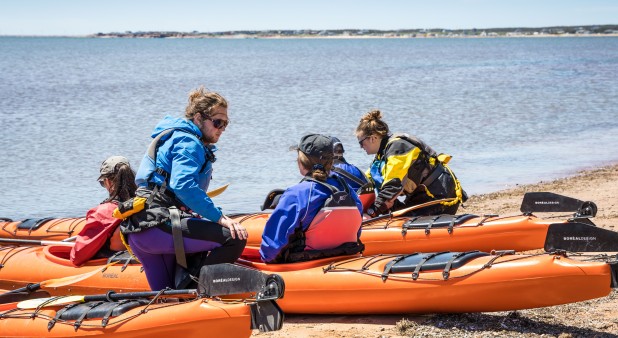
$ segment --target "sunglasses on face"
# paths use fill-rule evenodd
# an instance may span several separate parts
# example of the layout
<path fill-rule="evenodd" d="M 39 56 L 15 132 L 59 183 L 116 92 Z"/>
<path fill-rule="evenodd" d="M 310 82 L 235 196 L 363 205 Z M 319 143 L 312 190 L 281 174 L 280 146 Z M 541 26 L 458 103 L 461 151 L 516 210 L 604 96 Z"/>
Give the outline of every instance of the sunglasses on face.
<path fill-rule="evenodd" d="M 359 140 L 358 142 L 360 147 L 362 148 L 363 146 L 363 142 L 371 136 L 365 136 L 365 137 Z"/>
<path fill-rule="evenodd" d="M 98 180 L 98 181 L 102 188 L 103 186 L 105 189 L 104 178 L 102 178 Z"/>
<path fill-rule="evenodd" d="M 204 116 L 204 119 L 210 120 L 213 124 L 213 126 L 217 129 L 222 129 L 226 128 L 229 124 L 230 122 L 229 120 L 219 119 L 213 119 L 207 116 Z"/>

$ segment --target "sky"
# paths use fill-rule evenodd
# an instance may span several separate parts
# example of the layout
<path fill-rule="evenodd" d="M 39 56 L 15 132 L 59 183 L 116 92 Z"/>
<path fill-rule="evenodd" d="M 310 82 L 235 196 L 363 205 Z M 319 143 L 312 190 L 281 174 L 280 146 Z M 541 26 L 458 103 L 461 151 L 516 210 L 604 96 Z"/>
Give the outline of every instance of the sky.
<path fill-rule="evenodd" d="M 247 30 L 350 29 L 377 29 L 381 30 L 435 28 L 455 29 L 565 26 L 618 24 L 618 0 L 443 0 L 439 1 L 401 0 L 222 0 L 215 1 L 201 0 L 98 0 L 0 0 L 0 35 L 85 35 L 99 33 L 134 31 L 150 31 L 213 32 Z"/>

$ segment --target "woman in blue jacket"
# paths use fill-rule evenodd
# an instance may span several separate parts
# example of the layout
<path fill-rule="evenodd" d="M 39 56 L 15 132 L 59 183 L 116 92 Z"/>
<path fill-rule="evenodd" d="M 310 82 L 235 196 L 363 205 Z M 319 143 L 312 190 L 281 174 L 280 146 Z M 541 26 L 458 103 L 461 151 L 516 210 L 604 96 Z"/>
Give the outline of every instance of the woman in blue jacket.
<path fill-rule="evenodd" d="M 122 224 L 122 233 L 127 235 L 130 248 L 143 265 L 151 290 L 158 290 L 168 287 L 181 287 L 176 266 L 188 267 L 185 254 L 209 252 L 200 265 L 234 262 L 241 254 L 246 243 L 247 233 L 243 227 L 223 214 L 206 193 L 211 177 L 217 142 L 229 123 L 226 100 L 219 94 L 207 91 L 203 87 L 190 94 L 184 118 L 165 117 L 155 128 L 152 134 L 153 140 L 138 169 L 136 181 L 139 187 L 135 195 L 146 198 L 146 209 L 132 216 Z"/>
<path fill-rule="evenodd" d="M 260 254 L 263 261 L 269 263 L 278 263 L 293 262 L 361 252 L 363 247 L 359 240 L 362 220 L 362 205 L 357 195 L 342 179 L 330 174 L 333 164 L 333 149 L 330 137 L 318 134 L 310 134 L 303 137 L 298 146 L 293 148 L 299 152 L 297 161 L 299 170 L 304 177 L 301 182 L 285 190 L 265 226 L 260 249 Z"/>

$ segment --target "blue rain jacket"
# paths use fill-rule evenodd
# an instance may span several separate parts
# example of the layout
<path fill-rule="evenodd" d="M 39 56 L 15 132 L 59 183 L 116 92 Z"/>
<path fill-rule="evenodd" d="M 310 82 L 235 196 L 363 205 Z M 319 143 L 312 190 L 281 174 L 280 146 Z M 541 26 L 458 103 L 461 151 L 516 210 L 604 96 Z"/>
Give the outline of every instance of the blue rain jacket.
<path fill-rule="evenodd" d="M 158 123 L 151 136 L 154 138 L 165 130 L 173 128 L 178 129 L 162 137 L 156 156 L 156 165 L 146 152 L 136 175 L 136 182 L 138 186 L 147 186 L 151 182 L 161 186 L 165 179 L 162 175 L 155 172 L 157 167 L 166 171 L 170 176 L 167 188 L 173 192 L 178 200 L 194 212 L 209 220 L 216 222 L 221 218 L 222 214 L 221 210 L 215 206 L 211 199 L 206 194 L 212 174 L 212 161 L 207 162 L 207 154 L 212 154 L 214 159 L 214 152 L 218 149 L 213 145 L 205 146 L 201 141 L 202 134 L 198 127 L 190 120 L 168 116 Z"/>
<path fill-rule="evenodd" d="M 260 253 L 261 257 L 264 262 L 269 262 L 275 259 L 280 252 L 289 244 L 289 239 L 294 233 L 296 228 L 301 227 L 305 232 L 313 220 L 325 203 L 327 198 L 331 196 L 332 192 L 326 187 L 318 183 L 310 181 L 304 181 L 286 189 L 269 219 L 266 223 L 262 237 L 262 243 L 260 249 Z M 325 182 L 341 190 L 345 189 L 336 178 L 331 177 Z M 355 202 L 360 214 L 363 208 L 358 196 L 355 191 L 351 190 L 350 193 Z M 357 236 L 360 236 L 361 231 L 360 227 Z"/>

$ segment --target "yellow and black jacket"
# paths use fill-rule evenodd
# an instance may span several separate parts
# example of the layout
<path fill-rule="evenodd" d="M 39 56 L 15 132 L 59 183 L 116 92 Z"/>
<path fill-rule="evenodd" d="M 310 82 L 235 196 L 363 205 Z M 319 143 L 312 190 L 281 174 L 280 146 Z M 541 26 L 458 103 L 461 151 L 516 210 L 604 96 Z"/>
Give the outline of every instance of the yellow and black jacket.
<path fill-rule="evenodd" d="M 383 214 L 389 211 L 384 203 L 400 195 L 406 195 L 404 203 L 397 200 L 392 208 L 396 210 L 438 199 L 451 198 L 456 198 L 449 202 L 444 202 L 432 208 L 427 208 L 416 214 L 436 214 L 445 213 L 454 214 L 457 210 L 459 204 L 463 202 L 465 194 L 461 188 L 459 181 L 447 165 L 450 155 L 438 154 L 430 147 L 418 138 L 404 134 L 399 134 L 383 138 L 379 150 L 366 174 L 374 183 L 378 190 L 378 195 L 370 214 Z"/>

